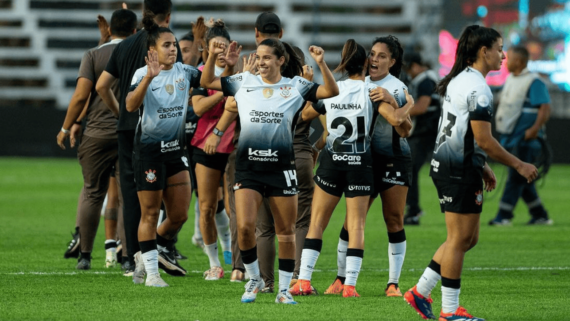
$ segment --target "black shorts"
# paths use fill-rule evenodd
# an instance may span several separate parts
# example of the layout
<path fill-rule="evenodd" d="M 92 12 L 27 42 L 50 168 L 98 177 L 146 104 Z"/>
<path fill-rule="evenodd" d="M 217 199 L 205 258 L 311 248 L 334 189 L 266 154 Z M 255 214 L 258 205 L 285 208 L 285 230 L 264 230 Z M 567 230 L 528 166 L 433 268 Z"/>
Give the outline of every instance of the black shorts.
<path fill-rule="evenodd" d="M 465 214 L 479 214 L 482 212 L 483 196 L 483 182 L 470 184 L 462 184 L 435 179 L 433 181 L 437 190 L 442 214 L 443 212 L 451 212 Z"/>
<path fill-rule="evenodd" d="M 373 156 L 374 186 L 375 188 L 372 197 L 377 197 L 379 193 L 384 191 L 394 186 L 411 186 L 412 182 L 412 164 L 411 159 L 399 159 L 384 157 L 376 155 Z"/>
<path fill-rule="evenodd" d="M 137 186 L 137 191 L 153 191 L 164 190 L 166 187 L 167 179 L 172 176 L 182 171 L 189 171 L 189 165 L 187 157 L 185 155 L 181 158 L 165 161 L 154 161 L 134 160 L 135 181 Z"/>
<path fill-rule="evenodd" d="M 193 160 L 196 164 L 200 164 L 206 167 L 220 171 L 223 173 L 224 172 L 229 158 L 229 154 L 219 153 L 212 155 L 207 154 L 201 149 L 197 147 L 193 147 Z"/>
<path fill-rule="evenodd" d="M 277 171 L 235 171 L 235 183 L 233 188 L 235 192 L 240 189 L 251 189 L 257 191 L 264 197 L 281 196 L 293 196 L 299 194 L 296 170 L 292 169 L 293 170 Z"/>
<path fill-rule="evenodd" d="M 344 193 L 345 197 L 349 198 L 361 196 L 368 196 L 372 195 L 374 188 L 373 172 L 372 169 L 368 169 L 345 171 L 326 169 L 319 167 L 315 176 L 313 177 L 315 182 L 322 190 L 331 195 L 339 197 Z"/>

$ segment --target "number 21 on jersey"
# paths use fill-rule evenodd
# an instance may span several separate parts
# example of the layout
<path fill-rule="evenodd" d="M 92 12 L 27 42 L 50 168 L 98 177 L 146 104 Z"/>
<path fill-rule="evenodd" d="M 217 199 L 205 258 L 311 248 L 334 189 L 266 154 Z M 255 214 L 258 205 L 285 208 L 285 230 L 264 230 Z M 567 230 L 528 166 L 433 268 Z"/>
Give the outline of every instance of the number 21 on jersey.
<path fill-rule="evenodd" d="M 336 153 L 362 153 L 366 152 L 364 143 L 366 135 L 365 130 L 365 117 L 361 116 L 356 117 L 357 122 L 356 127 L 357 133 L 357 137 L 354 142 L 350 142 L 350 139 L 354 131 L 354 127 L 350 120 L 344 117 L 339 117 L 334 119 L 331 124 L 331 129 L 337 129 L 342 125 L 345 129 L 344 133 L 336 138 L 333 143 L 332 150 Z"/>
<path fill-rule="evenodd" d="M 456 120 L 457 117 L 453 114 L 449 112 L 447 112 L 447 117 L 446 117 L 448 122 L 441 132 L 436 145 L 435 152 L 437 153 L 438 150 L 441 145 L 446 142 L 447 137 L 451 137 L 451 136 L 453 132 L 453 127 L 455 126 Z M 442 125 L 441 123 L 440 126 Z"/>

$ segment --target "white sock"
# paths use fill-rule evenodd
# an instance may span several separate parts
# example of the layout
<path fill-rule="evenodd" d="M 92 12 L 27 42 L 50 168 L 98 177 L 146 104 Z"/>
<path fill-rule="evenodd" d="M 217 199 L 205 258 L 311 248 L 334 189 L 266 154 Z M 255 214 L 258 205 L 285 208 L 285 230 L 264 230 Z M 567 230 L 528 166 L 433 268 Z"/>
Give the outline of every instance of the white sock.
<path fill-rule="evenodd" d="M 110 243 L 115 243 L 116 245 L 116 240 L 112 239 L 108 239 L 105 241 L 105 245 L 109 244 Z M 111 250 L 115 252 L 116 252 L 116 247 L 111 247 L 105 250 L 107 251 L 111 251 Z"/>
<path fill-rule="evenodd" d="M 388 249 L 389 263 L 389 277 L 388 284 L 393 283 L 398 284 L 405 256 L 406 250 L 406 241 L 398 243 L 389 243 Z"/>
<path fill-rule="evenodd" d="M 246 273 L 250 275 L 249 276 L 250 280 L 255 279 L 255 280 L 259 280 L 261 279 L 260 275 L 259 264 L 257 258 L 253 263 L 247 264 L 244 263 L 244 266 L 246 270 Z"/>
<path fill-rule="evenodd" d="M 300 268 L 299 279 L 306 280 L 311 280 L 312 274 L 320 253 L 318 251 L 310 249 L 303 249 L 302 252 Z"/>
<path fill-rule="evenodd" d="M 225 209 L 215 214 L 215 219 L 216 227 L 221 246 L 223 251 L 231 251 L 231 235 L 229 227 L 230 221 Z"/>
<path fill-rule="evenodd" d="M 141 254 L 142 258 L 142 259 L 146 272 L 148 275 L 157 274 L 159 273 L 158 268 L 158 251 L 156 250 L 152 250 Z"/>
<path fill-rule="evenodd" d="M 452 313 L 456 311 L 459 306 L 459 299 L 460 289 L 451 288 L 442 286 L 441 288 L 442 296 L 442 312 L 445 313 Z"/>
<path fill-rule="evenodd" d="M 339 242 L 337 248 L 337 265 L 338 269 L 337 276 L 344 277 L 346 276 L 346 255 L 348 247 L 348 241 L 345 241 L 339 238 Z"/>
<path fill-rule="evenodd" d="M 293 272 L 286 272 L 282 270 L 279 270 L 279 291 L 284 292 L 282 291 L 287 291 L 291 282 L 293 274 Z"/>
<path fill-rule="evenodd" d="M 209 259 L 210 265 L 210 267 L 219 267 L 222 265 L 221 264 L 218 257 L 218 251 L 217 240 L 215 243 L 211 244 L 208 245 L 204 244 L 204 250 L 206 253 Z"/>
<path fill-rule="evenodd" d="M 346 261 L 346 279 L 344 284 L 347 285 L 351 286 L 355 286 L 361 267 L 363 258 L 356 256 L 347 256 Z"/>
<path fill-rule="evenodd" d="M 203 237 L 202 236 L 200 228 L 200 215 L 199 202 L 197 198 L 196 197 L 195 206 L 195 228 L 193 238 L 197 240 L 202 240 Z"/>
<path fill-rule="evenodd" d="M 417 290 L 420 294 L 426 298 L 428 298 L 431 293 L 433 289 L 441 279 L 441 275 L 431 269 L 432 268 L 427 267 L 417 283 Z"/>

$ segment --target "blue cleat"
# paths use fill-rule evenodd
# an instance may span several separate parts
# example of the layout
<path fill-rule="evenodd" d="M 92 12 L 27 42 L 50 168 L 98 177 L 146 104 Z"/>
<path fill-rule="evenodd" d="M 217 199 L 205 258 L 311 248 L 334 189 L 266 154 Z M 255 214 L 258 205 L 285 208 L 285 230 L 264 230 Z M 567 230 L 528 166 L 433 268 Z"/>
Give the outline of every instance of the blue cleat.
<path fill-rule="evenodd" d="M 415 286 L 404 294 L 404 298 L 407 303 L 414 308 L 419 315 L 424 319 L 436 319 L 435 315 L 433 314 L 431 305 L 433 301 L 430 297 L 426 298 L 421 295 L 421 294 L 417 292 L 417 286 Z"/>
<path fill-rule="evenodd" d="M 439 321 L 485 321 L 485 319 L 474 317 L 467 312 L 464 308 L 460 306 L 454 313 L 445 313 L 441 312 L 439 317 Z"/>
<path fill-rule="evenodd" d="M 231 265 L 232 263 L 232 252 L 230 251 L 223 251 L 224 263 L 228 265 Z"/>

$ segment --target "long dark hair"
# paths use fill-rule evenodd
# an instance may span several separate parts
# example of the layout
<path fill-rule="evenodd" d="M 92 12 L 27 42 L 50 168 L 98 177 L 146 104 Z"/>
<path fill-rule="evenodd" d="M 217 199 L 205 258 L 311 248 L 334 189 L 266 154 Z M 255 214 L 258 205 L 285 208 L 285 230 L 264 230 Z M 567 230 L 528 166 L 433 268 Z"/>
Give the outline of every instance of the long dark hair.
<path fill-rule="evenodd" d="M 157 41 L 162 33 L 169 33 L 174 34 L 169 28 L 160 27 L 156 24 L 154 20 L 155 16 L 153 12 L 147 10 L 144 12 L 142 21 L 144 28 L 148 33 L 147 38 L 147 48 L 149 48 L 156 45 Z"/>
<path fill-rule="evenodd" d="M 353 39 L 349 39 L 344 44 L 341 56 L 341 61 L 337 68 L 333 72 L 346 72 L 349 76 L 362 73 L 363 70 L 366 63 L 367 56 L 365 48 L 359 44 Z"/>
<path fill-rule="evenodd" d="M 226 38 L 231 43 L 231 39 L 228 31 L 223 20 L 219 19 L 219 20 L 215 21 L 212 27 L 210 27 L 206 33 L 205 38 L 206 43 L 209 48 L 209 43 L 213 38 L 220 37 Z"/>
<path fill-rule="evenodd" d="M 480 48 L 484 46 L 488 48 L 491 48 L 497 39 L 502 37 L 496 30 L 491 28 L 481 27 L 477 25 L 471 25 L 464 30 L 459 40 L 455 57 L 455 62 L 449 74 L 444 77 L 439 83 L 436 89 L 439 95 L 445 96 L 449 82 L 466 68 L 472 65 L 477 60 L 477 56 Z"/>
<path fill-rule="evenodd" d="M 394 65 L 389 69 L 389 73 L 395 77 L 399 77 L 400 75 L 403 63 L 403 57 L 404 51 L 397 37 L 390 35 L 385 37 L 378 37 L 373 41 L 372 46 L 373 46 L 377 43 L 384 43 L 388 48 L 391 54 L 391 58 L 395 59 Z"/>
<path fill-rule="evenodd" d="M 300 58 L 296 53 L 294 49 L 288 43 L 275 39 L 270 38 L 262 41 L 258 46 L 264 45 L 273 48 L 273 52 L 278 58 L 285 57 L 285 63 L 281 67 L 281 75 L 288 78 L 292 78 L 302 74 L 302 70 L 303 65 Z"/>

